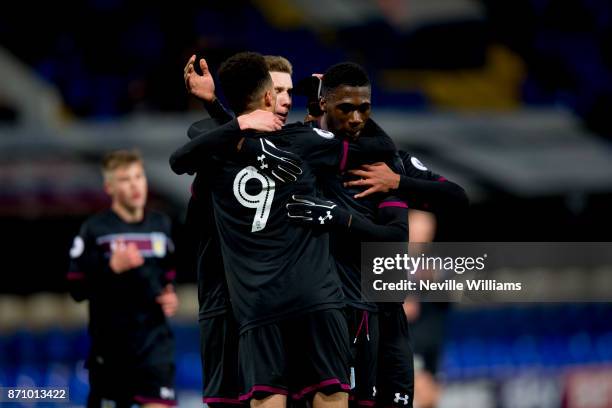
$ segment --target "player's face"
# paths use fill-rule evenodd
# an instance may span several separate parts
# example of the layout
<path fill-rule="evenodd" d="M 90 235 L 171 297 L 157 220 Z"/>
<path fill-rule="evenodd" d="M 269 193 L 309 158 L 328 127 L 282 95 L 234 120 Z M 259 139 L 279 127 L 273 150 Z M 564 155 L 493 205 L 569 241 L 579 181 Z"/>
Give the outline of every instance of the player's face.
<path fill-rule="evenodd" d="M 287 119 L 287 117 L 292 105 L 292 97 L 293 87 L 291 75 L 287 73 L 271 71 L 270 73 L 274 86 L 275 91 L 277 96 L 275 110 L 276 115 L 285 123 Z"/>
<path fill-rule="evenodd" d="M 362 87 L 342 86 L 337 88 L 321 101 L 321 108 L 324 112 L 324 119 L 328 130 L 341 137 L 348 137 L 354 140 L 358 138 L 365 125 L 370 115 L 371 109 L 371 90 L 368 86 Z"/>
<path fill-rule="evenodd" d="M 111 197 L 114 203 L 124 208 L 130 212 L 144 208 L 146 203 L 148 186 L 144 170 L 142 164 L 138 162 L 119 167 L 113 171 L 111 176 L 106 183 L 106 188 L 107 192 Z"/>

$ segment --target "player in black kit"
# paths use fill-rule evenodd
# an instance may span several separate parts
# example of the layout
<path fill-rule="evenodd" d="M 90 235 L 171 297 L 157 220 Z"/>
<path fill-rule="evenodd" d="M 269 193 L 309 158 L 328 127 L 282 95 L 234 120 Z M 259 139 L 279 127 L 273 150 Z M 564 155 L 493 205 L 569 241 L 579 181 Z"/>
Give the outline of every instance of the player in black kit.
<path fill-rule="evenodd" d="M 192 196 L 189 203 L 186 220 L 186 226 L 191 232 L 190 236 L 198 242 L 197 257 L 199 317 L 203 374 L 203 401 L 209 405 L 214 407 L 239 405 L 238 356 L 238 334 L 235 320 L 231 312 L 218 236 L 214 222 L 209 183 L 205 174 L 197 174 L 192 186 Z M 187 134 L 192 139 L 202 132 L 212 129 L 234 119 L 219 102 L 214 92 L 214 82 L 205 60 L 196 61 L 195 55 L 189 59 L 184 69 L 184 77 L 186 88 L 202 101 L 211 118 L 204 119 L 193 124 Z M 242 121 L 243 128 L 250 128 L 263 131 L 278 128 L 286 121 L 287 114 L 291 107 L 292 78 L 292 66 L 285 58 L 278 56 L 264 56 L 277 96 L 275 112 L 268 117 L 247 114 L 242 117 L 252 119 Z M 195 73 L 194 64 L 200 65 L 200 73 Z"/>
<path fill-rule="evenodd" d="M 238 377 L 238 332 L 235 320 L 231 312 L 219 240 L 214 221 L 210 188 L 206 172 L 197 175 L 192 185 L 192 196 L 188 206 L 186 225 L 192 238 L 197 241 L 196 267 L 198 276 L 199 319 L 203 376 L 203 402 L 212 407 L 233 406 L 242 404 L 239 399 L 240 385 Z M 201 100 L 211 117 L 197 122 L 188 130 L 188 136 L 192 139 L 202 132 L 213 129 L 233 119 L 216 98 L 212 76 L 204 59 L 197 61 L 193 55 L 184 67 L 184 78 L 187 89 Z M 278 129 L 286 118 L 286 114 L 291 106 L 291 65 L 286 59 L 276 56 L 264 56 L 277 92 L 276 112 L 258 112 L 241 116 L 241 126 L 245 129 L 263 130 Z M 197 74 L 194 69 L 193 63 L 199 64 L 201 73 Z M 269 113 L 267 117 L 260 114 Z"/>
<path fill-rule="evenodd" d="M 434 213 L 440 223 L 446 226 L 446 238 L 452 237 L 457 233 L 455 230 L 463 214 L 467 210 L 469 203 L 466 193 L 459 185 L 431 171 L 417 158 L 405 152 L 399 152 L 403 167 L 401 172 L 394 172 L 387 164 L 379 162 L 348 172 L 359 179 L 347 181 L 346 188 L 357 189 L 366 189 L 355 194 L 359 200 L 381 193 L 393 194 L 400 197 L 408 203 L 411 208 Z M 380 357 L 379 372 L 379 400 L 382 406 L 411 407 L 414 393 L 412 358 L 405 357 L 412 354 L 408 325 L 402 308 L 395 304 L 385 304 L 384 319 L 380 319 L 380 328 L 382 341 L 379 353 Z M 449 228 L 450 224 L 455 228 Z"/>
<path fill-rule="evenodd" d="M 366 209 L 369 201 L 382 194 L 392 194 L 398 197 L 411 208 L 434 212 L 448 221 L 458 217 L 467 207 L 467 196 L 460 186 L 430 171 L 415 157 L 400 151 L 394 163 L 375 162 L 375 157 L 371 156 L 371 164 L 364 165 L 359 169 L 350 169 L 347 173 L 354 177 L 343 182 L 347 190 L 338 189 L 326 193 L 330 198 L 337 194 L 348 206 L 352 202 L 356 209 Z M 341 63 L 330 68 L 323 77 L 322 92 L 319 108 L 324 114 L 319 118 L 320 126 L 346 138 L 349 142 L 355 139 L 385 133 L 381 128 L 369 126 L 370 98 L 369 81 L 366 74 L 359 66 L 349 63 Z M 399 406 L 408 408 L 412 406 L 414 391 L 412 353 L 408 324 L 401 304 L 379 304 L 379 338 L 376 400 L 379 406 Z M 333 254 L 339 260 L 339 270 L 346 270 L 341 265 L 351 266 L 350 251 L 343 250 L 346 246 L 342 245 Z M 356 280 L 352 287 L 358 287 L 357 275 L 346 274 L 346 286 L 350 287 L 351 276 Z M 311 96 L 318 97 L 319 93 L 312 89 Z M 356 300 L 358 294 L 353 292 Z"/>
<path fill-rule="evenodd" d="M 381 354 L 382 349 L 388 348 L 386 324 L 389 306 L 378 305 L 363 298 L 361 292 L 361 242 L 376 241 L 387 241 L 406 242 L 408 238 L 407 216 L 409 207 L 405 201 L 388 194 L 374 194 L 362 200 L 355 199 L 354 195 L 360 191 L 353 188 L 345 188 L 344 184 L 347 180 L 347 173 L 326 178 L 322 181 L 323 191 L 327 198 L 356 214 L 360 214 L 379 225 L 362 235 L 353 230 L 332 232 L 331 239 L 332 250 L 342 282 L 347 304 L 346 313 L 352 341 L 352 358 L 351 365 L 354 375 L 353 402 L 354 406 L 373 406 L 380 402 L 381 390 L 386 393 L 386 388 L 377 377 L 380 367 L 386 364 L 387 355 Z M 318 124 L 323 128 L 331 131 L 343 139 L 343 143 L 349 146 L 364 139 L 388 137 L 380 127 L 370 119 L 371 101 L 370 81 L 366 72 L 359 65 L 352 63 L 340 63 L 329 68 L 323 76 L 320 107 L 323 114 Z M 401 172 L 402 162 L 397 157 L 388 164 Z M 405 365 L 412 360 L 412 352 L 408 349 L 403 359 Z M 368 163 L 379 160 L 374 153 L 367 155 Z M 402 370 L 406 377 L 412 377 Z"/>
<path fill-rule="evenodd" d="M 292 193 L 299 192 L 314 194 L 314 171 L 336 166 L 340 145 L 326 132 L 317 132 L 305 126 L 293 126 L 268 135 L 276 147 L 264 139 L 245 138 L 239 155 L 234 152 L 236 144 L 244 135 L 239 129 L 237 120 L 232 120 L 225 128 L 237 134 L 235 139 L 224 137 L 232 148 L 210 159 L 207 175 L 211 185 L 215 215 L 233 309 L 240 331 L 239 359 L 243 386 L 242 400 L 250 400 L 253 406 L 283 406 L 288 393 L 314 394 L 314 406 L 342 406 L 346 404 L 348 344 L 345 322 L 341 313 L 342 296 L 329 254 L 328 235 L 293 226 L 286 222 L 284 204 Z M 230 58 L 219 70 L 220 81 L 232 109 L 239 114 L 261 108 L 272 113 L 275 105 L 275 93 L 263 57 L 253 53 L 243 53 Z M 202 158 L 209 149 L 198 150 L 199 137 L 173 155 L 172 163 L 174 171 L 197 169 L 202 175 Z M 312 168 L 289 153 L 280 151 L 277 147 L 291 150 L 311 159 Z M 284 178 L 299 174 L 299 180 L 292 184 L 282 183 Z M 269 168 L 271 176 L 261 173 L 249 163 L 257 163 L 262 169 Z"/>
<path fill-rule="evenodd" d="M 172 283 L 174 279 L 173 244 L 170 235 L 170 220 L 159 212 L 145 211 L 147 187 L 142 160 L 137 152 L 115 151 L 106 156 L 103 165 L 105 189 L 112 199 L 111 208 L 90 218 L 83 224 L 70 252 L 71 262 L 67 277 L 71 294 L 77 301 L 89 300 L 91 348 L 87 363 L 90 381 L 90 393 L 87 407 L 131 407 L 134 403 L 148 408 L 176 405 L 174 386 L 174 340 L 165 318 L 176 313 L 178 302 Z"/>

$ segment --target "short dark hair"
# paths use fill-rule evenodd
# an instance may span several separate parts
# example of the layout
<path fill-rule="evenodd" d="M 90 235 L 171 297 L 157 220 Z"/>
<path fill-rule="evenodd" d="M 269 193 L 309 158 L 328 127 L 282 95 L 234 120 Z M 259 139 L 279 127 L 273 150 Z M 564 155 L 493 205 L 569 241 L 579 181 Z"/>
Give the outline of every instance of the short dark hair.
<path fill-rule="evenodd" d="M 370 81 L 367 73 L 363 67 L 358 64 L 351 62 L 342 62 L 332 66 L 324 73 L 322 83 L 322 95 L 324 96 L 340 86 L 353 86 L 355 87 L 370 86 Z"/>
<path fill-rule="evenodd" d="M 232 56 L 222 63 L 218 71 L 219 82 L 230 108 L 237 114 L 245 112 L 249 107 L 260 95 L 265 89 L 273 86 L 272 82 L 265 59 L 261 54 L 253 52 L 242 52 Z"/>

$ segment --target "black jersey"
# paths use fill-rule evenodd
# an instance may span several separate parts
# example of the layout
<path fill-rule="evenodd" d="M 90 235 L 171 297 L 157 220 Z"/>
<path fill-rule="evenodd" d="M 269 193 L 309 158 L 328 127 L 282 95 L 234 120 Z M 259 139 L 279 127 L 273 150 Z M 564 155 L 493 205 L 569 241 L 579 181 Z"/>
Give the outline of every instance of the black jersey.
<path fill-rule="evenodd" d="M 221 250 L 213 213 L 212 198 L 206 175 L 202 174 L 196 177 L 192 186 L 192 196 L 189 203 L 186 220 L 186 225 L 193 233 L 189 235 L 198 240 L 196 259 L 196 265 L 198 285 L 199 316 L 200 320 L 217 316 L 226 312 L 229 307 L 229 299 Z"/>
<path fill-rule="evenodd" d="M 436 240 L 445 241 L 456 241 L 463 240 L 467 217 L 465 216 L 469 206 L 469 200 L 466 193 L 462 187 L 440 175 L 431 171 L 418 159 L 405 152 L 400 151 L 399 154 L 403 162 L 404 172 L 400 177 L 399 187 L 394 193 L 403 198 L 408 204 L 412 208 L 435 213 L 437 220 Z"/>
<path fill-rule="evenodd" d="M 193 257 L 193 264 L 197 272 L 199 313 L 199 320 L 210 318 L 227 312 L 229 305 L 229 298 L 220 246 L 214 218 L 210 188 L 207 178 L 207 170 L 198 172 L 191 186 L 191 197 L 188 205 L 185 223 L 189 238 L 195 241 L 195 253 Z M 205 105 L 209 112 L 213 112 L 216 116 L 198 121 L 191 125 L 187 134 L 189 138 L 193 139 L 201 134 L 214 129 L 233 119 L 219 102 L 214 103 Z"/>
<path fill-rule="evenodd" d="M 468 198 L 463 189 L 459 185 L 428 169 L 418 158 L 403 151 L 398 151 L 399 155 L 402 161 L 404 173 L 400 177 L 400 183 L 397 193 L 407 200 L 412 208 L 439 213 L 451 211 L 456 212 L 465 210 L 468 205 Z"/>
<path fill-rule="evenodd" d="M 156 299 L 166 284 L 174 280 L 173 245 L 170 235 L 171 222 L 164 214 L 147 210 L 142 221 L 137 223 L 126 223 L 111 209 L 90 218 L 83 224 L 70 252 L 71 261 L 67 276 L 71 295 L 77 300 L 89 299 L 89 331 L 92 342 L 90 358 L 95 358 L 98 364 L 141 366 L 171 363 L 173 359 L 173 340 L 163 312 Z M 135 243 L 145 261 L 142 266 L 117 274 L 112 271 L 109 265 L 113 245 L 117 239 L 123 239 L 126 244 Z"/>
<path fill-rule="evenodd" d="M 294 194 L 318 195 L 315 186 L 315 172 L 335 171 L 340 160 L 341 144 L 331 133 L 299 124 L 285 126 L 281 131 L 268 133 L 267 138 L 279 148 L 298 155 L 303 159 L 302 167 L 303 173 L 297 182 L 289 184 L 281 184 L 261 173 L 253 166 L 240 160 L 239 154 L 225 159 L 216 158 L 217 165 L 207 177 L 211 185 L 214 210 L 233 310 L 241 330 L 276 321 L 302 313 L 342 306 L 342 295 L 329 251 L 329 235 L 321 231 L 316 231 L 287 222 L 285 203 Z"/>
<path fill-rule="evenodd" d="M 374 303 L 362 298 L 361 289 L 361 242 L 376 241 L 408 241 L 407 215 L 408 207 L 405 202 L 394 196 L 375 194 L 359 199 L 354 199 L 354 195 L 362 191 L 361 189 L 347 188 L 343 187 L 343 182 L 347 180 L 341 177 L 323 179 L 322 186 L 323 192 L 326 197 L 353 213 L 353 219 L 358 214 L 372 224 L 376 224 L 382 233 L 377 237 L 370 237 L 366 234 L 357 234 L 354 228 L 346 230 L 334 230 L 331 235 L 331 249 L 341 281 L 347 304 L 353 307 L 370 311 L 377 311 L 377 307 Z M 382 229 L 386 227 L 391 232 L 387 235 Z"/>
<path fill-rule="evenodd" d="M 333 231 L 331 235 L 331 251 L 336 262 L 336 267 L 341 280 L 346 302 L 349 306 L 370 311 L 378 311 L 376 304 L 362 297 L 361 284 L 361 242 L 380 241 L 408 241 L 407 213 L 408 207 L 404 201 L 392 196 L 376 199 L 367 197 L 357 200 L 352 196 L 363 190 L 346 189 L 342 187 L 341 181 L 331 180 L 325 184 L 324 193 L 329 199 L 350 210 L 352 214 L 359 214 L 373 224 L 390 227 L 395 230 L 386 238 L 382 236 L 376 239 L 354 233 L 354 229 Z M 397 233 L 398 229 L 404 232 L 398 240 Z"/>
<path fill-rule="evenodd" d="M 190 128 L 188 134 L 192 141 L 178 149 L 170 159 L 172 169 L 179 174 L 197 172 L 198 176 L 194 185 L 195 198 L 190 202 L 190 213 L 195 215 L 194 219 L 203 220 L 210 220 L 206 203 L 208 199 L 206 188 L 201 188 L 211 181 L 210 158 L 214 153 L 235 151 L 236 143 L 242 135 L 235 119 L 211 131 L 212 119 L 206 119 L 195 123 Z M 268 134 L 280 146 L 301 156 L 302 160 L 310 164 L 313 171 L 318 172 L 320 177 L 326 177 L 337 172 L 338 168 L 357 161 L 365 155 L 369 157 L 373 155 L 388 156 L 395 152 L 395 146 L 389 138 L 362 138 L 359 143 L 348 144 L 334 139 L 332 134 L 319 129 L 306 132 L 305 137 L 297 138 L 298 143 L 294 140 L 286 140 L 277 133 Z M 223 301 L 227 302 L 225 295 L 221 268 L 217 267 L 222 258 L 216 255 L 216 234 L 212 233 L 204 241 L 208 252 L 202 252 L 198 269 L 199 282 L 200 306 L 200 317 L 204 318 L 221 312 Z M 286 126 L 285 131 L 303 130 L 304 126 L 298 123 Z M 204 225 L 208 225 L 208 221 L 196 221 Z M 245 168 L 245 163 L 237 162 Z M 200 210 L 206 214 L 197 214 Z M 222 122 L 217 120 L 219 126 Z"/>
<path fill-rule="evenodd" d="M 364 190 L 357 187 L 344 187 L 343 183 L 349 180 L 345 174 L 339 173 L 321 179 L 321 186 L 324 196 L 350 211 L 355 218 L 357 214 L 371 223 L 368 232 L 373 235 L 359 233 L 353 228 L 346 230 L 334 230 L 331 236 L 331 250 L 336 262 L 336 266 L 341 280 L 346 302 L 349 306 L 370 311 L 377 311 L 376 304 L 362 298 L 361 289 L 361 243 L 369 241 L 408 241 L 407 213 L 408 207 L 405 201 L 387 194 L 374 194 L 355 200 L 354 195 Z M 351 156 L 350 150 L 345 150 L 348 152 L 341 162 L 341 170 L 346 170 L 363 163 L 371 163 L 384 159 L 396 172 L 403 172 L 401 161 L 397 155 L 392 156 L 387 152 L 380 153 L 374 152 L 360 152 L 357 159 Z M 363 130 L 360 139 L 373 139 L 390 140 L 388 136 L 374 121 L 369 120 Z M 349 143 L 347 139 L 344 144 Z"/>

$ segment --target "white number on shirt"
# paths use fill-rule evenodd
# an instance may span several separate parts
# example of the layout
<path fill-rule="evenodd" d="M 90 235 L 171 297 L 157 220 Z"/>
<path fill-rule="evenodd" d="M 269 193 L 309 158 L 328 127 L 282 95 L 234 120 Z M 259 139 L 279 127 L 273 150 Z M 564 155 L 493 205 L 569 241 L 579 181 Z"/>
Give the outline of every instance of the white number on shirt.
<path fill-rule="evenodd" d="M 252 166 L 248 166 L 240 171 L 235 177 L 233 185 L 233 192 L 238 201 L 245 207 L 255 209 L 255 215 L 253 220 L 251 232 L 261 231 L 265 228 L 270 212 L 275 190 L 275 181 L 263 174 L 258 172 L 256 168 Z M 262 187 L 261 191 L 256 195 L 251 195 L 246 192 L 246 183 L 251 180 L 256 180 L 260 182 Z"/>

